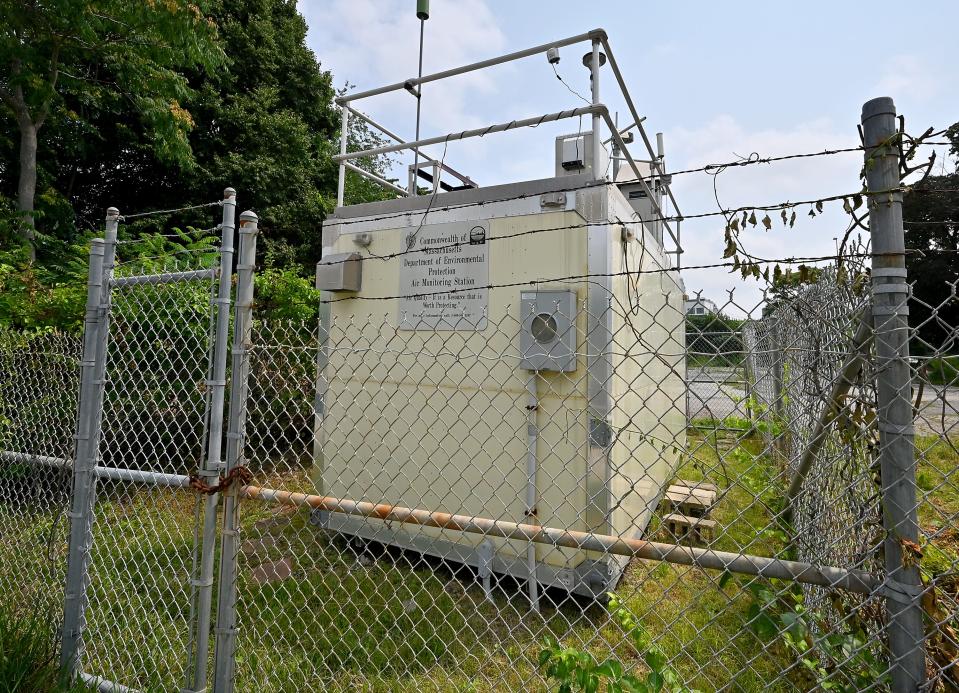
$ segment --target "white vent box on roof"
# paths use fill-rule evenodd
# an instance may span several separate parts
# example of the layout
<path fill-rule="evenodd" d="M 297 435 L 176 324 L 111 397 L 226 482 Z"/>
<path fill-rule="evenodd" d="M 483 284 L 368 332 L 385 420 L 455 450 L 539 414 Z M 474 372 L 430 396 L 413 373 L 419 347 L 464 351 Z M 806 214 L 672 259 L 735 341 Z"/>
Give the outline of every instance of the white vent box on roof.
<path fill-rule="evenodd" d="M 593 136 L 591 132 L 584 132 L 560 136 L 556 138 L 556 177 L 592 173 L 593 165 Z M 601 152 L 601 170 L 598 177 L 605 176 L 609 161 L 608 154 L 600 142 Z"/>

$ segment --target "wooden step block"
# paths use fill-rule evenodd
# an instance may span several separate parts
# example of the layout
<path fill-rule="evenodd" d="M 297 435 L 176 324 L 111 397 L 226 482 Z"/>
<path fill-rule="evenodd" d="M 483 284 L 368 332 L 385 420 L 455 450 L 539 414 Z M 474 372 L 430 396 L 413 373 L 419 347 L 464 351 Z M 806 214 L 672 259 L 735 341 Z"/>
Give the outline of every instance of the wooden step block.
<path fill-rule="evenodd" d="M 677 479 L 672 482 L 671 486 L 684 487 L 692 489 L 714 492 L 714 494 L 718 492 L 718 487 L 714 484 L 704 481 L 692 481 Z"/>
<path fill-rule="evenodd" d="M 663 513 L 676 513 L 693 517 L 707 517 L 716 501 L 717 493 L 714 486 L 710 489 L 674 484 L 668 487 L 663 500 Z"/>
<path fill-rule="evenodd" d="M 678 543 L 688 539 L 697 544 L 707 544 L 715 538 L 715 530 L 717 523 L 713 520 L 697 517 L 692 517 L 677 513 L 672 513 L 663 517 L 662 525 L 673 539 Z"/>

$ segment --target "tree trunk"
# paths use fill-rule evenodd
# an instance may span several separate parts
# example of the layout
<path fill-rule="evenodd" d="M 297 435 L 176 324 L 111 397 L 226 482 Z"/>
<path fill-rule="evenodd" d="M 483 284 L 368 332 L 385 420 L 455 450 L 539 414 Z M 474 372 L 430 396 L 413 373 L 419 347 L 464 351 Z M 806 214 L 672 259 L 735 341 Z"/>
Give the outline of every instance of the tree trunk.
<path fill-rule="evenodd" d="M 32 265 L 36 258 L 36 252 L 34 244 L 35 233 L 34 220 L 34 208 L 37 174 L 37 126 L 32 123 L 26 123 L 20 122 L 20 166 L 17 199 L 18 208 L 21 213 L 19 225 L 19 232 L 28 247 L 29 260 Z"/>

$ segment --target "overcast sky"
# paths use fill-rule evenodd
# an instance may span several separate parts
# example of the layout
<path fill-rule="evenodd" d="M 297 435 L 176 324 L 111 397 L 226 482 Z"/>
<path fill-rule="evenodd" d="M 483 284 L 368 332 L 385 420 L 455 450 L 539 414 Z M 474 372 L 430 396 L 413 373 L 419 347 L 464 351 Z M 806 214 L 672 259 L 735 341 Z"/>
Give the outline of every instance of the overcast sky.
<path fill-rule="evenodd" d="M 959 67 L 952 35 L 959 18 L 959 2 L 945 0 L 910 5 L 899 2 L 693 2 L 675 3 L 461 0 L 433 0 L 426 28 L 424 72 L 440 70 L 602 27 L 606 32 L 649 134 L 664 132 L 668 169 L 675 170 L 730 160 L 756 152 L 765 156 L 856 146 L 861 103 L 876 96 L 892 96 L 913 134 L 959 122 Z M 332 70 L 337 87 L 347 83 L 363 90 L 416 75 L 419 25 L 413 0 L 300 0 L 299 7 L 310 25 L 309 42 L 324 68 Z M 583 105 L 555 76 L 543 55 L 424 86 L 421 136 L 427 137 Z M 806 199 L 857 191 L 862 154 L 855 153 L 727 170 L 716 181 L 720 201 L 727 207 Z M 566 122 L 450 144 L 446 161 L 485 185 L 552 176 L 554 136 L 577 129 L 577 123 Z M 845 228 L 845 215 L 835 206 L 813 221 L 801 210 L 794 230 L 751 231 L 743 237 L 748 251 L 763 257 L 828 255 Z M 735 302 L 748 311 L 760 301 L 757 283 L 738 281 L 723 270 L 693 270 L 682 273 L 689 293 L 699 290 L 722 306 L 728 301 L 727 290 L 735 289 Z M 724 244 L 722 218 L 683 223 L 684 266 L 720 262 Z M 405 91 L 363 101 L 360 108 L 402 136 L 413 139 L 416 103 Z M 712 178 L 704 173 L 676 177 L 672 188 L 684 214 L 716 210 Z M 562 48 L 559 72 L 574 90 L 588 97 L 590 79 L 580 60 L 588 45 Z M 624 120 L 628 113 L 607 67 L 601 75 L 601 99 Z"/>

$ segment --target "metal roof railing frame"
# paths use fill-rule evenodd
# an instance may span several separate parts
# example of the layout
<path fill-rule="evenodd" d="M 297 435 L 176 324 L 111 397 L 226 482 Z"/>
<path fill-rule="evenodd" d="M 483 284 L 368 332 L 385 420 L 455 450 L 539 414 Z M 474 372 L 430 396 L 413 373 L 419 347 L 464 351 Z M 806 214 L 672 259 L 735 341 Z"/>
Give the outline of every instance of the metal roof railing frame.
<path fill-rule="evenodd" d="M 600 123 L 604 120 L 612 136 L 606 141 L 613 141 L 648 196 L 657 220 L 661 221 L 675 246 L 668 254 L 674 255 L 677 270 L 683 253 L 680 231 L 682 214 L 670 186 L 670 176 L 666 173 L 662 157 L 655 151 L 643 125 L 644 118 L 640 117 L 611 48 L 606 30 L 600 28 L 584 33 L 454 68 L 339 97 L 334 100 L 341 110 L 342 126 L 340 152 L 334 159 L 339 165 L 337 206 L 343 206 L 346 170 L 353 171 L 401 195 L 416 196 L 415 184 L 419 171 L 411 171 L 409 188 L 405 189 L 350 163 L 350 160 L 406 150 L 415 152 L 426 158 L 425 165 L 434 167 L 433 188 L 439 189 L 439 170 L 447 172 L 469 187 L 478 187 L 473 180 L 421 151 L 423 146 L 486 135 L 492 133 L 585 115 L 591 115 L 594 141 L 601 142 Z M 464 74 L 543 53 L 552 48 L 559 48 L 589 41 L 592 46 L 592 58 L 590 62 L 592 103 L 587 106 L 434 137 L 406 141 L 352 106 L 352 102 L 403 89 L 414 93 L 422 84 Z M 600 100 L 599 84 L 600 52 L 602 47 L 633 121 L 621 130 L 614 122 L 607 107 Z M 355 152 L 348 152 L 348 124 L 351 113 L 379 131 L 397 143 Z M 622 135 L 633 128 L 637 129 L 650 158 L 642 162 L 649 164 L 653 176 L 644 176 L 628 150 Z M 673 228 L 645 179 L 658 177 L 675 211 L 673 217 L 677 224 Z M 593 172 L 602 172 L 599 147 L 594 149 Z"/>

